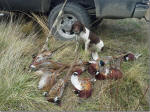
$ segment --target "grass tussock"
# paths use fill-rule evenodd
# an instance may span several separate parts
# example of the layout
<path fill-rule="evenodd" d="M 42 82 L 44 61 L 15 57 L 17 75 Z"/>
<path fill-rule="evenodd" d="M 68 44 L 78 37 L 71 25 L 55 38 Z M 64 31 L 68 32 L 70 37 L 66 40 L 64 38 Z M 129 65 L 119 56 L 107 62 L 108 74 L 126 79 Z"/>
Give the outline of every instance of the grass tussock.
<path fill-rule="evenodd" d="M 32 73 L 28 72 L 28 67 L 31 62 L 31 55 L 38 52 L 42 47 L 45 37 L 33 28 L 32 29 L 29 34 L 28 32 L 30 28 L 35 26 L 31 23 L 23 23 L 21 24 L 9 22 L 10 23 L 2 22 L 0 24 L 0 110 L 49 110 L 84 111 L 91 110 L 95 111 L 106 110 L 138 110 L 149 110 L 148 94 L 144 95 L 144 93 L 148 85 L 149 77 L 148 71 L 149 67 L 148 68 L 149 53 L 147 39 L 148 41 L 147 28 L 145 22 L 134 19 L 129 19 L 125 20 L 118 20 L 114 21 L 110 20 L 105 20 L 101 26 L 94 31 L 104 40 L 105 45 L 121 51 L 118 52 L 106 49 L 99 56 L 106 56 L 111 55 L 115 56 L 121 54 L 122 51 L 129 51 L 137 53 L 142 53 L 142 57 L 137 60 L 133 62 L 124 62 L 122 65 L 122 70 L 124 74 L 123 79 L 116 81 L 111 80 L 101 81 L 97 81 L 93 86 L 93 93 L 91 98 L 87 99 L 81 99 L 74 95 L 72 91 L 72 85 L 69 83 L 65 91 L 64 95 L 62 99 L 62 103 L 61 107 L 56 106 L 52 103 L 48 103 L 37 88 L 37 83 L 39 79 Z M 54 54 L 53 59 L 59 61 L 69 63 L 74 59 L 73 52 L 76 45 L 75 45 L 73 41 L 69 41 L 67 42 L 55 40 L 53 37 L 49 41 L 49 49 L 52 50 L 65 43 L 67 46 L 58 51 Z M 80 44 L 79 51 L 79 57 L 85 61 L 90 59 L 89 53 L 85 53 L 81 45 Z M 85 73 L 86 78 L 91 75 Z M 41 27 L 42 26 L 46 27 L 42 23 Z M 42 29 L 45 31 L 48 29 Z M 28 34 L 26 34 L 26 29 L 27 31 Z"/>
<path fill-rule="evenodd" d="M 28 72 L 28 67 L 31 62 L 31 54 L 39 47 L 34 45 L 34 41 L 36 41 L 37 34 L 31 34 L 26 37 L 24 36 L 27 35 L 21 32 L 22 25 L 20 25 L 16 23 L 7 23 L 7 24 L 2 22 L 0 25 L 0 110 L 42 110 L 53 109 L 50 104 L 47 103 L 41 95 L 39 91 L 37 89 L 37 77 L 33 75 L 34 74 Z"/>

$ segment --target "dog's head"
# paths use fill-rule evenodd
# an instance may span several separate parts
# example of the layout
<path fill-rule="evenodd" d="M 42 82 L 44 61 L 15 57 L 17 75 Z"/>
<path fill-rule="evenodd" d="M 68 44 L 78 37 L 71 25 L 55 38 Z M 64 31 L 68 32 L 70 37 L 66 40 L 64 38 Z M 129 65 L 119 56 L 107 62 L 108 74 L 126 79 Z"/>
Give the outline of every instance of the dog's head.
<path fill-rule="evenodd" d="M 83 32 L 87 32 L 86 31 L 85 27 L 81 22 L 77 21 L 72 25 L 72 27 L 70 32 L 72 33 L 79 34 L 83 31 Z"/>

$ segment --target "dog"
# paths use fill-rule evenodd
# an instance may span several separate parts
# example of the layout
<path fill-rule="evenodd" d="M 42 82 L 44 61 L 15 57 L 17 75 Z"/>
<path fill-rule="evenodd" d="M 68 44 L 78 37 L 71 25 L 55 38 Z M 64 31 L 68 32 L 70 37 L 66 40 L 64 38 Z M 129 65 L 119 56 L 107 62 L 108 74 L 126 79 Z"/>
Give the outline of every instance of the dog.
<path fill-rule="evenodd" d="M 85 52 L 87 52 L 88 48 L 93 48 L 95 49 L 91 49 L 92 53 L 92 57 L 95 61 L 96 60 L 99 58 L 98 53 L 99 52 L 102 50 L 103 50 L 104 46 L 104 42 L 97 36 L 82 24 L 81 22 L 77 21 L 72 25 L 70 32 L 75 34 L 75 36 L 76 34 L 78 38 L 83 40 L 85 44 Z"/>

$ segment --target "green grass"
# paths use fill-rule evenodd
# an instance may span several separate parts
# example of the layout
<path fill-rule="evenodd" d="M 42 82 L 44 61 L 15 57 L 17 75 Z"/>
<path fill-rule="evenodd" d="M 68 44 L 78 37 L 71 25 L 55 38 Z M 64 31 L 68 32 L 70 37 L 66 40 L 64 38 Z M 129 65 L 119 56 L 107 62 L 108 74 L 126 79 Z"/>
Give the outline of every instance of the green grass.
<path fill-rule="evenodd" d="M 93 29 L 104 41 L 105 45 L 116 49 L 122 51 L 129 51 L 137 53 L 142 53 L 142 57 L 137 60 L 133 62 L 124 62 L 122 65 L 122 70 L 124 74 L 123 79 L 116 81 L 105 80 L 107 81 L 97 81 L 93 86 L 93 92 L 92 96 L 88 99 L 81 99 L 75 96 L 72 91 L 73 88 L 70 82 L 65 90 L 64 95 L 62 99 L 62 106 L 60 107 L 46 101 L 42 95 L 42 93 L 37 89 L 37 85 L 39 78 L 32 73 L 28 72 L 28 67 L 31 63 L 32 59 L 31 55 L 38 52 L 41 48 L 45 39 L 45 34 L 41 34 L 37 33 L 42 30 L 40 28 L 39 31 L 35 30 L 34 25 L 29 22 L 22 22 L 25 21 L 21 19 L 16 22 L 1 22 L 0 25 L 0 110 L 63 110 L 70 111 L 74 110 L 83 111 L 91 110 L 95 111 L 106 110 L 135 110 L 139 104 L 138 110 L 149 110 L 148 93 L 143 98 L 143 95 L 148 85 L 149 77 L 148 72 L 149 68 L 148 64 L 149 56 L 147 27 L 145 22 L 141 20 L 134 19 L 116 20 L 105 20 L 97 29 Z M 58 41 L 52 38 L 49 42 L 49 49 L 52 50 L 64 43 L 68 44 L 71 43 L 67 47 L 55 53 L 53 59 L 58 61 L 70 63 L 74 57 L 72 52 L 73 52 L 75 45 L 73 41 L 66 42 L 62 41 Z M 106 49 L 99 55 L 102 56 L 114 55 L 119 55 L 120 53 Z M 79 46 L 80 51 L 79 55 L 81 59 L 85 60 L 89 60 L 90 58 L 89 54 L 85 54 L 81 46 Z M 90 76 L 89 74 L 85 73 L 85 77 Z"/>

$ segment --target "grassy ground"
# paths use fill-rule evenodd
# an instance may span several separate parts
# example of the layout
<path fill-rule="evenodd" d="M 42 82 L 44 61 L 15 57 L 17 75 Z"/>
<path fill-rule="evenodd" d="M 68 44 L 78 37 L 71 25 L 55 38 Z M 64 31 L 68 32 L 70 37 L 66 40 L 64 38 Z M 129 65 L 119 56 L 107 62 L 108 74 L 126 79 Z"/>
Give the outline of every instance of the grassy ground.
<path fill-rule="evenodd" d="M 37 89 L 38 77 L 31 73 L 28 72 L 28 67 L 30 64 L 32 59 L 31 55 L 39 51 L 45 39 L 45 35 L 38 32 L 42 30 L 35 28 L 32 22 L 24 23 L 22 18 L 16 21 L 18 22 L 0 22 L 0 110 L 66 110 L 70 111 L 74 110 L 78 111 L 91 110 L 95 111 L 104 110 L 149 110 L 148 94 L 144 95 L 145 91 L 148 86 L 149 76 L 148 72 L 149 68 L 148 63 L 149 58 L 148 39 L 148 28 L 146 24 L 143 20 L 132 19 L 118 20 L 106 20 L 99 26 L 93 30 L 96 34 L 100 36 L 104 41 L 105 45 L 116 49 L 122 51 L 129 51 L 137 53 L 142 53 L 142 57 L 137 60 L 133 62 L 124 62 L 122 65 L 122 70 L 124 74 L 123 79 L 116 81 L 105 80 L 107 81 L 97 81 L 93 86 L 93 93 L 91 98 L 85 100 L 77 97 L 73 94 L 72 89 L 72 85 L 69 83 L 65 91 L 64 95 L 62 99 L 62 106 L 60 107 L 56 106 L 52 103 L 48 103 L 42 96 L 41 92 Z M 74 56 L 71 55 L 74 48 L 76 44 L 72 44 L 60 51 L 55 54 L 53 59 L 68 63 L 72 61 Z M 50 39 L 49 46 L 50 50 L 54 49 L 59 45 L 65 43 L 61 41 L 57 41 L 54 39 Z M 99 56 L 118 55 L 121 53 L 105 49 Z M 84 53 L 84 51 L 80 46 L 80 58 L 85 60 L 91 59 L 89 55 Z M 85 73 L 86 78 L 89 74 Z M 66 43 L 72 43 L 74 42 L 64 42 Z"/>

